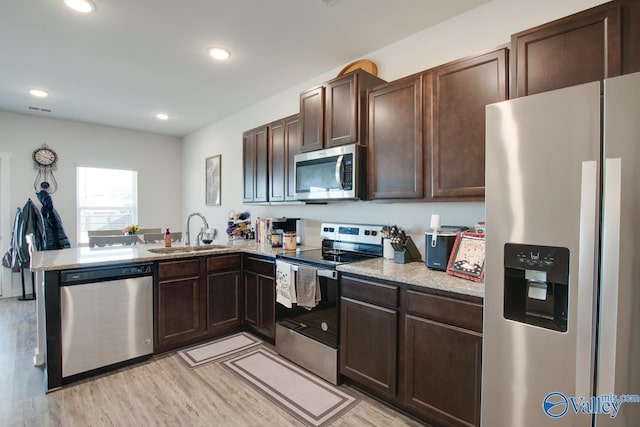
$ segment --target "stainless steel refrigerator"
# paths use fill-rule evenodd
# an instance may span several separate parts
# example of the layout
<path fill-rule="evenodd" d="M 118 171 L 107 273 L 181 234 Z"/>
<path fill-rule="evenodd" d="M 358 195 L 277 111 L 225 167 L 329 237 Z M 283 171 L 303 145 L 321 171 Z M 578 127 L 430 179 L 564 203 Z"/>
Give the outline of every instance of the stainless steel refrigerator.
<path fill-rule="evenodd" d="M 490 105 L 486 109 L 486 254 L 481 425 L 486 427 L 567 426 L 640 426 L 640 337 L 640 98 L 640 72 Z"/>

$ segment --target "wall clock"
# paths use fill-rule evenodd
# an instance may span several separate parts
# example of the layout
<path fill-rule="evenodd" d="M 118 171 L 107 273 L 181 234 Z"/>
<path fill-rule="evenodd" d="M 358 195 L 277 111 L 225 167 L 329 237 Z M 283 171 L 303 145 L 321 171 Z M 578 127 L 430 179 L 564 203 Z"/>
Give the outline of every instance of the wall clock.
<path fill-rule="evenodd" d="M 58 157 L 56 152 L 50 148 L 45 145 L 44 146 L 36 149 L 33 153 L 33 159 L 37 167 L 53 167 L 57 162 Z"/>
<path fill-rule="evenodd" d="M 45 190 L 51 193 L 55 192 L 57 189 L 57 183 L 53 173 L 57 166 L 58 156 L 56 152 L 45 144 L 37 148 L 33 151 L 32 157 L 34 162 L 34 168 L 38 171 L 34 183 L 34 188 L 37 192 L 40 190 Z"/>

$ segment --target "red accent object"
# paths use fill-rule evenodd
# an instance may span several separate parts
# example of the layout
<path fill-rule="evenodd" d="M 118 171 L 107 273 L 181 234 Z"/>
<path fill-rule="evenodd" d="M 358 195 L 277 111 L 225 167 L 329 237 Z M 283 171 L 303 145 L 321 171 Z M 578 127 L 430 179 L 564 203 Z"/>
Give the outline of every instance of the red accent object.
<path fill-rule="evenodd" d="M 484 254 L 485 247 L 484 242 L 485 234 L 470 232 L 461 232 L 457 234 L 448 262 L 446 272 L 451 275 L 476 282 L 482 282 L 484 278 L 485 264 L 485 252 Z M 460 268 L 455 265 L 457 256 L 460 248 L 460 243 L 465 236 L 475 238 L 480 238 L 477 240 L 482 240 L 482 248 L 477 250 L 482 250 L 482 254 L 481 256 L 482 260 L 480 268 L 474 264 L 475 269 L 469 269 L 467 274 Z M 476 272 L 478 268 L 480 269 L 479 274 Z"/>

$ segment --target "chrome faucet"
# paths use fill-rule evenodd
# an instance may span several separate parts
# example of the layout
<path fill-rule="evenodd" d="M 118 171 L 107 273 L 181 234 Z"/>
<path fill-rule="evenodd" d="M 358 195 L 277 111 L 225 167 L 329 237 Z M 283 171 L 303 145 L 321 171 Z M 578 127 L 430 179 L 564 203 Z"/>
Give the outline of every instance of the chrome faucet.
<path fill-rule="evenodd" d="M 185 244 L 186 246 L 190 246 L 190 229 L 189 225 L 190 223 L 190 219 L 194 216 L 198 216 L 202 219 L 204 226 L 205 229 L 208 229 L 209 227 L 208 223 L 205 217 L 200 213 L 195 212 L 197 213 L 192 213 L 188 216 L 186 221 Z M 200 239 L 202 235 L 202 232 L 198 233 L 198 234 L 196 238 L 196 246 L 199 246 L 200 242 Z"/>

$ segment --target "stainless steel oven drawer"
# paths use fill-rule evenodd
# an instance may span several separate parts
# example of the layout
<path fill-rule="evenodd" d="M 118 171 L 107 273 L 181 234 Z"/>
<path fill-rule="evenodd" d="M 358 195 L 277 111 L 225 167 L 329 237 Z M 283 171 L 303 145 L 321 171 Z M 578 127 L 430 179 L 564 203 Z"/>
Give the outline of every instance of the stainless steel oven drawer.
<path fill-rule="evenodd" d="M 338 350 L 318 342 L 277 323 L 275 346 L 277 353 L 329 382 L 338 385 Z"/>

